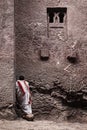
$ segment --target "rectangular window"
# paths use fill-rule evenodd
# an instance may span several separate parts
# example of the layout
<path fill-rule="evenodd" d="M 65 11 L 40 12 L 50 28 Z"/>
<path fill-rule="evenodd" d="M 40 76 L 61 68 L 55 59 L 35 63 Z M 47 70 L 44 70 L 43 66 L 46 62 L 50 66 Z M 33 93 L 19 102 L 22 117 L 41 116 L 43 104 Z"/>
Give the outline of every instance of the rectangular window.
<path fill-rule="evenodd" d="M 49 27 L 63 27 L 66 22 L 66 18 L 67 8 L 63 7 L 57 7 L 59 8 L 56 7 L 54 8 L 47 8 L 47 16 Z"/>
<path fill-rule="evenodd" d="M 54 40 L 55 39 L 63 40 L 67 38 L 67 30 L 66 32 L 67 29 L 67 25 L 66 27 L 67 23 L 67 8 L 65 7 L 52 7 L 54 8 L 50 7 L 48 8 L 47 9 L 47 35 L 49 38 Z"/>

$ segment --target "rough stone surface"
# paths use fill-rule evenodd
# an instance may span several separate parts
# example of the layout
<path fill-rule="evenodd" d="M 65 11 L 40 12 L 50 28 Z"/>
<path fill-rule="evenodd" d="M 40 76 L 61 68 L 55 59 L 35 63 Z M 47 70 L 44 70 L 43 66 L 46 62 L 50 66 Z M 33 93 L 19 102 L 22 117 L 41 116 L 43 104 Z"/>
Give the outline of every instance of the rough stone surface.
<path fill-rule="evenodd" d="M 20 119 L 20 120 L 9 121 L 5 120 L 1 120 L 0 123 L 0 130 L 12 130 L 10 129 L 15 130 L 15 129 L 18 130 L 25 130 L 23 129 L 28 130 L 54 130 L 52 129 L 57 130 L 87 130 L 87 124 L 85 123 L 81 124 L 83 123 L 79 123 L 75 122 L 76 123 L 62 122 L 62 123 L 50 121 L 44 120 L 40 121 L 40 120 L 32 122 L 27 121 L 23 120 Z"/>
<path fill-rule="evenodd" d="M 16 48 L 16 77 L 18 78 L 19 75 L 24 75 L 33 87 L 32 93 L 33 99 L 33 110 L 34 114 L 38 117 L 43 117 L 47 118 L 54 117 L 61 118 L 61 120 L 68 116 L 71 117 L 70 111 L 74 109 L 76 111 L 73 112 L 74 116 L 80 116 L 80 120 L 82 115 L 81 110 L 77 111 L 80 108 L 86 107 L 87 101 L 87 45 L 87 25 L 86 27 L 87 21 L 87 4 L 86 0 L 59 0 L 53 0 L 55 1 L 49 0 L 24 0 L 18 1 L 20 0 L 15 0 L 15 32 L 16 38 L 15 42 Z M 66 23 L 65 28 L 57 28 L 49 29 L 47 21 L 47 7 L 67 7 L 67 19 Z M 40 59 L 40 50 L 46 47 L 49 51 L 50 55 L 48 60 L 44 61 Z M 76 62 L 71 61 L 75 55 Z M 67 57 L 72 57 L 68 61 Z M 52 36 L 48 35 L 51 31 Z M 85 111 L 85 115 L 87 119 L 87 117 Z M 55 39 L 53 38 L 55 34 Z"/>
<path fill-rule="evenodd" d="M 6 106 L 12 103 L 13 103 L 13 98 L 14 92 L 13 94 L 14 84 L 14 4 L 13 0 L 0 0 L 0 108 L 4 106 Z"/>
<path fill-rule="evenodd" d="M 17 119 L 17 117 L 18 117 L 12 104 L 10 104 L 10 105 L 6 107 L 6 106 L 1 109 L 0 107 L 0 120 L 5 120 L 3 119 L 11 121 Z"/>

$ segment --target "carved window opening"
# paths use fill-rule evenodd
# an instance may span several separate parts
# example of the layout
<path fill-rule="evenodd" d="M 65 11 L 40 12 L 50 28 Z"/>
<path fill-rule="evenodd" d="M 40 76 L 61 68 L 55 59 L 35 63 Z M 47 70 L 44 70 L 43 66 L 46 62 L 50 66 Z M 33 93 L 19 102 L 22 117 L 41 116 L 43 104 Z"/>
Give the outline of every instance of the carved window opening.
<path fill-rule="evenodd" d="M 52 24 L 56 24 L 54 23 L 58 24 L 63 23 L 61 24 L 66 23 L 66 18 L 67 8 L 63 7 L 64 8 L 60 7 L 57 7 L 59 8 L 47 8 L 47 14 L 49 26 L 52 22 Z"/>
<path fill-rule="evenodd" d="M 66 32 L 67 28 L 67 8 L 65 7 L 53 7 L 55 8 L 50 7 L 48 8 L 47 9 L 47 36 L 52 39 L 63 39 L 63 40 L 67 38 L 67 30 Z"/>

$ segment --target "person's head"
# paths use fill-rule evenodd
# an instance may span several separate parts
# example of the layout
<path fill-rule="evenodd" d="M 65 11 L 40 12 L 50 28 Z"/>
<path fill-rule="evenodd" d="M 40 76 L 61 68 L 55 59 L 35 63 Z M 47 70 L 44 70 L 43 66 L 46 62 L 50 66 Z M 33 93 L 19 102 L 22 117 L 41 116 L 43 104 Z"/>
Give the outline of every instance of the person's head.
<path fill-rule="evenodd" d="M 19 76 L 19 80 L 24 80 L 25 79 L 24 76 L 20 75 L 22 76 Z"/>

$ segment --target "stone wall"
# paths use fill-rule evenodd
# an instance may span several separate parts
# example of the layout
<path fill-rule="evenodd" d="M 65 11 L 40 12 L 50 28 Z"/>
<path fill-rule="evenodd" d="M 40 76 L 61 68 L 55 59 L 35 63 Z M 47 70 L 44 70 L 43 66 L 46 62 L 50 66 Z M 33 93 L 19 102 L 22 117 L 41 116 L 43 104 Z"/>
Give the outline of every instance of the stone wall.
<path fill-rule="evenodd" d="M 13 103 L 13 97 L 14 93 L 13 90 L 15 90 L 14 87 L 14 4 L 13 0 L 0 0 L 0 108 L 8 105 L 12 103 Z"/>
<path fill-rule="evenodd" d="M 86 70 L 87 64 L 86 65 L 87 57 L 87 25 L 86 27 L 87 21 L 87 2 L 84 0 L 57 0 L 51 1 L 53 0 L 15 0 L 15 32 L 16 38 L 15 42 L 16 48 L 16 79 L 20 75 L 24 75 L 33 87 L 32 93 L 33 97 L 33 111 L 38 117 L 44 116 L 46 119 L 54 116 L 57 118 L 61 118 L 62 116 L 69 115 L 68 112 L 71 108 L 69 110 L 69 103 L 73 103 L 72 107 L 73 106 L 80 108 L 82 103 L 84 107 L 87 92 L 86 94 L 87 88 L 87 68 Z M 47 16 L 47 8 L 54 8 L 56 7 L 67 8 L 66 17 L 66 21 L 63 27 L 54 27 L 50 28 L 48 24 L 49 24 Z M 80 102 L 79 105 L 75 102 Z"/>

